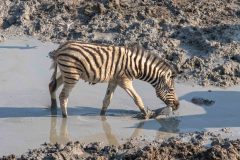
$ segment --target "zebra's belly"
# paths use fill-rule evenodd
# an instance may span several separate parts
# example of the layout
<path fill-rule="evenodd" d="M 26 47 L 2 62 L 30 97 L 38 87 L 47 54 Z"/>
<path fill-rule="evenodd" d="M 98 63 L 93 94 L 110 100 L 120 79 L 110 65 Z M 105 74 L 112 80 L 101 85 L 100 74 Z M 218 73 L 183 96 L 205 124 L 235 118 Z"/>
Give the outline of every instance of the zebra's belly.
<path fill-rule="evenodd" d="M 92 73 L 93 74 L 89 74 L 89 76 L 85 73 L 81 73 L 80 78 L 81 79 L 87 82 L 92 83 L 104 83 L 108 82 L 113 79 L 111 76 L 107 76 L 107 77 L 96 75 Z"/>

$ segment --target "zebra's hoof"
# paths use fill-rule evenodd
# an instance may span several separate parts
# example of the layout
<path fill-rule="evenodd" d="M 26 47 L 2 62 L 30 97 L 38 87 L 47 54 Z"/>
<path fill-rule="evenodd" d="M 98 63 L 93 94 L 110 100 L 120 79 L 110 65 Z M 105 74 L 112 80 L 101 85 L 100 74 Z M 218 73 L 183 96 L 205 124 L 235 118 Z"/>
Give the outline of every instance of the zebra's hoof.
<path fill-rule="evenodd" d="M 147 119 L 155 118 L 155 112 L 149 109 L 147 109 L 147 115 L 145 115 L 149 118 Z"/>
<path fill-rule="evenodd" d="M 57 108 L 57 103 L 56 99 L 51 99 L 51 108 Z"/>
<path fill-rule="evenodd" d="M 56 116 L 57 114 L 57 108 L 51 108 L 51 116 Z"/>
<path fill-rule="evenodd" d="M 155 114 L 155 112 L 147 108 L 146 110 L 143 110 L 143 112 L 141 112 L 135 115 L 134 118 L 141 119 L 149 119 L 154 118 Z"/>
<path fill-rule="evenodd" d="M 63 119 L 64 118 L 67 118 L 67 114 L 62 114 Z"/>
<path fill-rule="evenodd" d="M 139 113 L 133 116 L 133 118 L 136 118 L 141 120 L 142 119 L 146 119 L 144 120 L 151 118 L 150 116 L 142 113 Z"/>
<path fill-rule="evenodd" d="M 101 109 L 100 116 L 105 116 L 106 115 L 106 111 L 102 110 Z"/>

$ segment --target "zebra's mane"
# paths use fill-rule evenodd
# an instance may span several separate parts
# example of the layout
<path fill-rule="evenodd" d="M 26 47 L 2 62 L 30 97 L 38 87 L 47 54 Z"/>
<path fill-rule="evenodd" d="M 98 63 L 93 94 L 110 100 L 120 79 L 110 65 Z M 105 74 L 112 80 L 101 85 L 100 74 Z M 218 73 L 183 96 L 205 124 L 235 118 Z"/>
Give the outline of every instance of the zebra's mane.
<path fill-rule="evenodd" d="M 176 65 L 171 62 L 170 62 L 165 59 L 164 59 L 157 54 L 150 52 L 142 47 L 138 45 L 129 45 L 125 47 L 130 50 L 133 54 L 136 54 L 136 52 L 134 52 L 136 49 L 142 51 L 140 52 L 144 52 L 144 55 L 142 55 L 146 58 L 149 54 L 154 58 L 156 58 L 160 61 L 164 63 L 164 65 L 165 65 L 171 70 L 173 75 L 177 75 L 178 71 Z"/>

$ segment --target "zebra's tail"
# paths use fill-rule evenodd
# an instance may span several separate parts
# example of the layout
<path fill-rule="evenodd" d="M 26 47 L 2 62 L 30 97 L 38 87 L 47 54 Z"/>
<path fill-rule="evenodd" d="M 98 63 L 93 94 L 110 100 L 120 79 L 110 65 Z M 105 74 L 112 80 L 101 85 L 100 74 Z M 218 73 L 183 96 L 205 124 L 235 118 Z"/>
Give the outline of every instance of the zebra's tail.
<path fill-rule="evenodd" d="M 54 60 L 51 67 L 52 68 L 54 68 L 54 71 L 51 77 L 51 82 L 49 84 L 49 88 L 50 92 L 52 92 L 56 90 L 57 84 L 57 64 Z"/>
<path fill-rule="evenodd" d="M 55 51 L 57 50 L 52 50 L 54 51 L 49 52 L 49 54 L 48 54 L 50 58 L 54 60 L 55 58 Z"/>
<path fill-rule="evenodd" d="M 51 79 L 54 80 L 52 79 L 56 79 L 57 73 L 57 69 L 56 56 L 55 54 L 56 50 L 52 50 L 54 51 L 49 52 L 49 56 L 52 60 L 52 64 L 50 68 L 50 69 L 54 69 L 54 71 Z"/>
<path fill-rule="evenodd" d="M 54 71 L 52 75 L 51 80 L 52 80 L 56 79 L 57 75 L 57 63 L 54 61 L 53 61 L 50 69 L 54 69 Z"/>
<path fill-rule="evenodd" d="M 54 69 L 54 71 L 51 77 L 51 81 L 49 85 L 49 88 L 50 92 L 56 90 L 57 84 L 57 65 L 56 60 L 54 54 L 55 56 L 54 52 L 55 54 L 55 50 L 49 53 L 49 57 L 52 59 L 52 64 L 50 68 L 50 69 Z"/>
<path fill-rule="evenodd" d="M 56 59 L 56 53 L 55 55 L 56 51 L 57 50 L 52 50 L 54 51 L 49 52 L 48 56 L 49 54 L 49 56 L 52 60 L 52 64 L 50 68 L 50 69 L 54 69 L 54 70 L 53 76 L 57 76 L 54 74 L 58 74 L 54 72 L 57 72 L 57 68 Z"/>

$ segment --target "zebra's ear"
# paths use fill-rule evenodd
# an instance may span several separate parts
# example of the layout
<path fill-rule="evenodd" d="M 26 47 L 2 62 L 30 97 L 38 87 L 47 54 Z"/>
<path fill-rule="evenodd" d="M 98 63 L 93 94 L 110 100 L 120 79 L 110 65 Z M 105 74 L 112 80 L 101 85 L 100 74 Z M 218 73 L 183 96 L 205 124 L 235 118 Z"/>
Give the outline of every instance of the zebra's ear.
<path fill-rule="evenodd" d="M 171 63 L 172 69 L 172 78 L 175 78 L 179 72 L 179 70 L 177 66 L 178 65 L 176 65 L 173 63 Z"/>
<path fill-rule="evenodd" d="M 166 60 L 167 61 L 164 61 L 168 63 L 170 67 L 172 72 L 172 76 L 170 77 L 174 77 L 173 78 L 177 76 L 177 74 L 181 73 L 179 67 L 174 63 L 172 61 Z"/>

